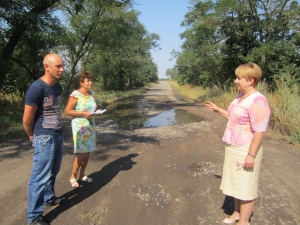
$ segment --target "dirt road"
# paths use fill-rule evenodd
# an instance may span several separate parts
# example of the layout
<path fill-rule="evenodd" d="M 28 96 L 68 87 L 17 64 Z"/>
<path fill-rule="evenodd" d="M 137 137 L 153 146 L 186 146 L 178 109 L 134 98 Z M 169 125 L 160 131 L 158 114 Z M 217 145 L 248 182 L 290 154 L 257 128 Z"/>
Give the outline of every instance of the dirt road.
<path fill-rule="evenodd" d="M 50 208 L 45 211 L 45 219 L 53 225 L 87 225 L 91 224 L 120 225 L 203 225 L 222 224 L 221 220 L 232 210 L 232 199 L 226 198 L 219 189 L 221 180 L 224 148 L 221 138 L 227 122 L 216 114 L 206 111 L 202 104 L 194 104 L 178 101 L 178 97 L 167 82 L 163 81 L 155 85 L 144 95 L 140 97 L 139 110 L 149 116 L 174 108 L 181 109 L 204 118 L 204 121 L 190 124 L 125 131 L 120 130 L 115 126 L 107 126 L 103 124 L 97 124 L 98 138 L 98 150 L 92 153 L 87 170 L 87 174 L 94 179 L 94 183 L 82 185 L 80 189 L 72 189 L 69 183 L 69 179 L 73 158 L 69 121 L 65 129 L 66 136 L 65 149 L 62 165 L 56 184 L 56 195 L 69 198 L 69 202 L 65 205 Z M 300 181 L 299 177 L 300 169 L 300 149 L 273 137 L 272 132 L 268 131 L 263 142 L 264 150 L 264 156 L 261 170 L 259 195 L 253 216 L 250 225 L 273 225 L 300 224 Z M 1 173 L 0 204 L 0 225 L 18 225 L 27 224 L 26 214 L 27 204 L 27 185 L 31 171 L 33 150 L 27 140 L 15 140 L 0 148 L 0 169 Z"/>

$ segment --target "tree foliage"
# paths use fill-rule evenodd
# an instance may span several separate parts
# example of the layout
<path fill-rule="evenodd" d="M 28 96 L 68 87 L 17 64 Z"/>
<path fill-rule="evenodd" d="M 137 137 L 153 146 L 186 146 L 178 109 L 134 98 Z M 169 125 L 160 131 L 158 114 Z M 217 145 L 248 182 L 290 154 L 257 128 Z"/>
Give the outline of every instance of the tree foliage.
<path fill-rule="evenodd" d="M 159 36 L 155 34 L 149 34 L 145 28 L 138 20 L 138 12 L 134 11 L 132 0 L 41 0 L 34 1 L 23 0 L 5 0 L 0 2 L 0 38 L 0 87 L 1 91 L 11 92 L 16 90 L 25 91 L 29 83 L 41 76 L 44 72 L 42 63 L 44 55 L 51 52 L 59 53 L 65 59 L 65 74 L 61 82 L 64 88 L 64 92 L 68 94 L 71 88 L 77 87 L 77 76 L 80 71 L 89 69 L 94 73 L 96 81 L 107 89 L 124 89 L 142 86 L 147 82 L 158 80 L 157 67 L 151 57 L 150 50 L 158 47 Z"/>
<path fill-rule="evenodd" d="M 0 25 L 1 23 L 0 33 L 1 37 L 0 42 L 0 89 L 5 85 L 5 90 L 8 91 L 12 89 L 24 89 L 23 85 L 27 85 L 30 80 L 38 78 L 41 74 L 43 68 L 41 64 L 44 54 L 49 51 L 57 44 L 62 33 L 59 20 L 53 16 L 52 9 L 59 0 L 39 0 L 35 1 L 25 0 L 5 0 L 0 2 Z"/>
<path fill-rule="evenodd" d="M 114 18 L 105 23 L 105 27 L 102 31 L 98 38 L 102 44 L 95 47 L 94 51 L 91 53 L 90 57 L 92 61 L 88 66 L 97 76 L 101 82 L 102 86 L 106 89 L 123 89 L 143 86 L 145 83 L 158 81 L 157 72 L 157 67 L 153 62 L 150 53 L 150 49 L 158 47 L 157 41 L 160 38 L 155 34 L 148 34 L 144 26 L 139 22 L 137 16 L 139 15 L 134 11 L 130 11 L 114 10 Z"/>
<path fill-rule="evenodd" d="M 210 0 L 206 1 L 194 1 L 194 5 L 190 9 L 181 25 L 188 29 L 180 35 L 184 40 L 182 47 L 182 51 L 177 55 L 177 59 L 175 67 L 178 69 L 178 82 L 185 83 L 208 86 L 212 83 L 221 83 L 225 84 L 231 82 L 235 76 L 234 71 L 237 66 L 243 63 L 251 61 L 257 63 L 262 67 L 266 81 L 268 82 L 270 87 L 275 87 L 275 81 L 281 73 L 288 72 L 295 78 L 295 82 L 299 82 L 300 75 L 299 70 L 300 63 L 299 60 L 299 22 L 300 8 L 297 1 L 281 0 L 221 0 L 217 1 Z"/>

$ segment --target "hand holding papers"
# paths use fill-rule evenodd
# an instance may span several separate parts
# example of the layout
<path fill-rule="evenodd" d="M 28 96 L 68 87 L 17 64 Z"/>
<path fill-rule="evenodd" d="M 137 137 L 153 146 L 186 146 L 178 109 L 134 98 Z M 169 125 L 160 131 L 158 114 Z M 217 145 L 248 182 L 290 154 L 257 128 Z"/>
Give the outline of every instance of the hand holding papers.
<path fill-rule="evenodd" d="M 105 112 L 106 110 L 107 109 L 101 110 L 100 109 L 96 110 L 93 114 L 101 114 Z"/>

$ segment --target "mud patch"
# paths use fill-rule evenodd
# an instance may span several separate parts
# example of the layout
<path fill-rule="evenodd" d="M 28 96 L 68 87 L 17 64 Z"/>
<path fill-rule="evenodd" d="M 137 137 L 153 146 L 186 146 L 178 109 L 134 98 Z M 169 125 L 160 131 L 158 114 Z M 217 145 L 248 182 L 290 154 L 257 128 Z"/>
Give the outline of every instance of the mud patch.
<path fill-rule="evenodd" d="M 193 177 L 198 177 L 204 175 L 208 175 L 221 176 L 222 172 L 222 165 L 218 165 L 214 163 L 210 162 L 201 162 L 197 163 L 193 163 L 189 165 L 178 165 L 174 164 L 172 165 L 170 164 L 165 166 L 165 168 L 168 168 L 174 170 L 178 172 L 183 172 L 188 174 Z"/>
<path fill-rule="evenodd" d="M 199 163 L 195 163 L 191 164 L 188 166 L 189 170 L 189 173 L 194 177 L 200 176 L 203 175 L 221 175 L 222 173 L 222 166 L 220 165 L 216 165 L 215 163 L 209 162 L 201 162 Z"/>
<path fill-rule="evenodd" d="M 120 129 L 118 125 L 113 120 L 109 120 L 99 124 L 95 127 L 97 134 L 97 138 L 98 142 L 103 143 L 116 140 L 123 139 L 130 141 L 134 139 L 140 139 L 152 141 L 156 141 L 170 139 L 176 139 L 185 137 L 190 132 L 201 131 L 206 132 L 210 132 L 210 127 L 209 123 L 205 122 L 206 121 L 185 124 L 183 125 L 176 125 L 160 127 L 150 128 L 146 128 L 138 129 L 130 131 Z"/>
<path fill-rule="evenodd" d="M 137 185 L 129 188 L 128 191 L 133 195 L 139 198 L 144 202 L 145 202 L 145 206 L 152 206 L 157 207 L 162 209 L 166 208 L 169 204 L 171 200 L 171 197 L 164 186 L 159 184 L 155 185 L 146 185 L 140 184 L 142 185 Z"/>
<path fill-rule="evenodd" d="M 78 216 L 79 220 L 83 223 L 81 224 L 91 224 L 95 225 L 97 224 L 101 224 L 101 223 L 108 213 L 110 212 L 111 208 L 105 207 L 96 207 L 98 208 L 91 209 L 81 212 Z"/>

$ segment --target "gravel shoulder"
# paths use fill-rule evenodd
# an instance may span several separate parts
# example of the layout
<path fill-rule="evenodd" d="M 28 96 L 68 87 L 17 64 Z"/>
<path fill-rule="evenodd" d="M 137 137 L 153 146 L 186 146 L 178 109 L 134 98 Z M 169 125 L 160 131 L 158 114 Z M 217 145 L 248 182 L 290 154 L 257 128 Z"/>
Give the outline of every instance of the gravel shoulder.
<path fill-rule="evenodd" d="M 92 153 L 86 173 L 95 180 L 90 184 L 82 184 L 79 189 L 72 189 L 68 181 L 74 157 L 70 125 L 70 121 L 66 121 L 65 130 L 65 150 L 61 169 L 56 182 L 56 194 L 70 199 L 66 205 L 49 208 L 44 214 L 47 221 L 54 225 L 73 224 L 138 225 L 142 224 L 149 225 L 217 224 L 222 224 L 221 220 L 232 210 L 232 199 L 224 196 L 219 189 L 221 178 L 224 153 L 224 144 L 220 141 L 227 121 L 213 113 L 207 112 L 202 104 L 196 104 L 179 101 L 178 95 L 165 80 L 151 87 L 148 92 L 140 97 L 139 110 L 149 117 L 170 109 L 180 109 L 205 118 L 202 122 L 181 125 L 125 131 L 118 129 L 117 125 L 110 121 L 97 125 L 98 149 Z M 273 225 L 300 224 L 299 204 L 300 194 L 300 180 L 298 174 L 300 170 L 300 149 L 275 137 L 272 131 L 268 130 L 263 142 L 264 154 L 260 178 L 259 195 L 253 216 L 250 225 Z M 0 168 L 1 172 L 0 205 L 1 211 L 0 224 L 11 225 L 18 225 L 27 224 L 26 214 L 27 204 L 27 185 L 31 171 L 33 150 L 27 140 L 13 140 L 0 147 Z"/>

